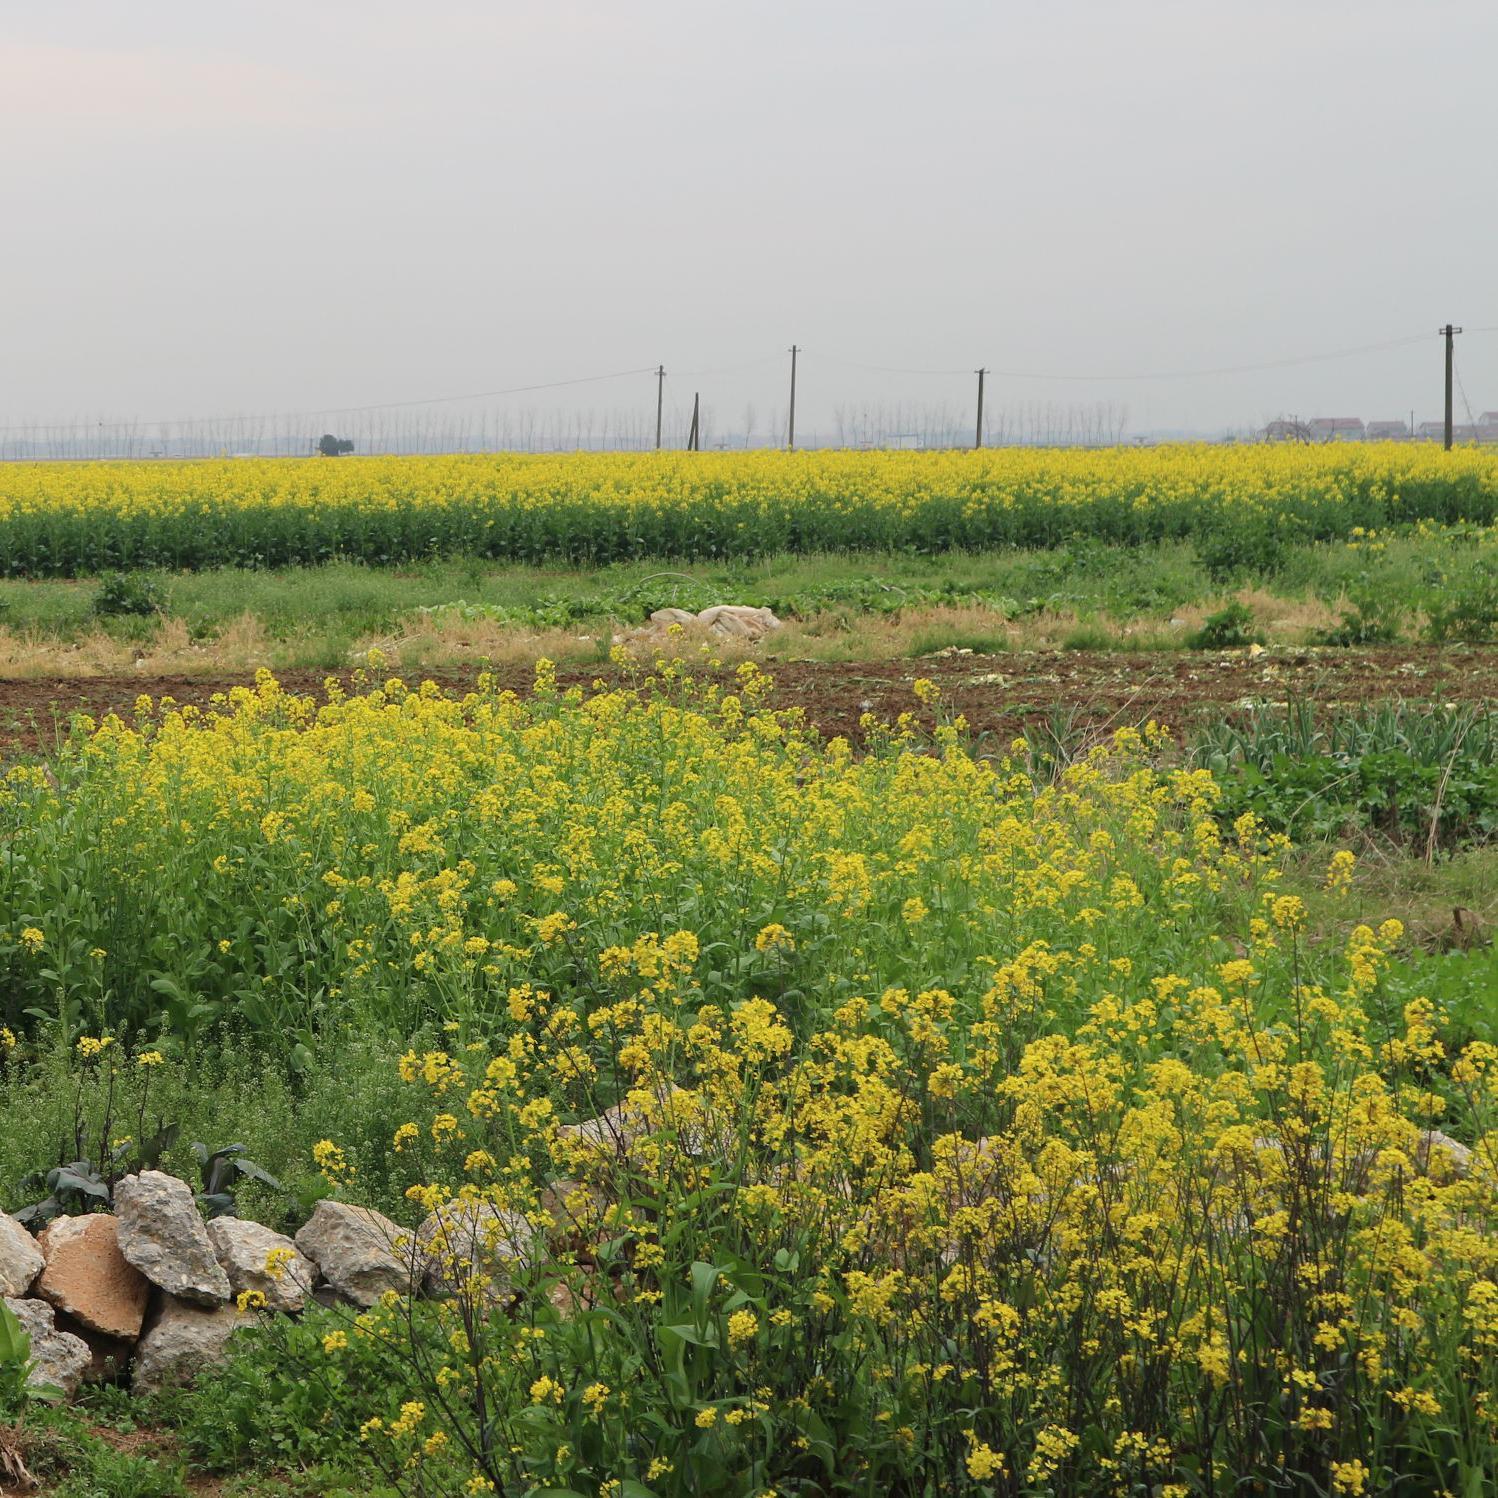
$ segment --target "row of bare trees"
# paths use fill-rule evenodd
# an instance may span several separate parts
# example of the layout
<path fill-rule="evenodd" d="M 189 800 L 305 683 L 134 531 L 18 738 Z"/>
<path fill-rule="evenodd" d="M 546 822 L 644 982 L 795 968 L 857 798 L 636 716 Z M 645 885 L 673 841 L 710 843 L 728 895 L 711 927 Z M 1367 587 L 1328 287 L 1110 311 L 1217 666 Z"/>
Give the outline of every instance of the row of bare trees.
<path fill-rule="evenodd" d="M 314 452 L 320 433 L 331 432 L 352 441 L 356 453 L 631 451 L 655 446 L 655 412 L 624 408 L 403 411 L 390 409 L 159 423 L 107 421 L 41 422 L 0 429 L 0 460 L 209 457 L 223 455 L 299 455 Z M 798 446 L 941 448 L 970 446 L 975 436 L 972 415 L 957 403 L 865 402 L 835 407 L 830 432 L 798 427 Z M 985 412 L 984 445 L 1106 445 L 1123 439 L 1127 423 L 1127 408 L 1107 401 L 1093 404 L 1036 403 L 995 407 Z M 730 450 L 783 445 L 786 416 L 775 406 L 762 413 L 750 402 L 735 423 L 722 422 L 709 404 L 701 406 L 701 447 Z M 690 413 L 668 407 L 663 426 L 663 445 L 684 447 Z"/>

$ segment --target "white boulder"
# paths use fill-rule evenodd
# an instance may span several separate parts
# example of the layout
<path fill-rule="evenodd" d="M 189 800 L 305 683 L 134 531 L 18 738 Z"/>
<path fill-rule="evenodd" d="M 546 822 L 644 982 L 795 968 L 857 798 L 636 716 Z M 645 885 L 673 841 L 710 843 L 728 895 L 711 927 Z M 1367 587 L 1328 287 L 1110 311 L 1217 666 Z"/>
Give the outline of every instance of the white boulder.
<path fill-rule="evenodd" d="M 365 1308 L 373 1305 L 388 1291 L 409 1295 L 424 1268 L 421 1253 L 409 1232 L 374 1210 L 326 1199 L 318 1202 L 309 1221 L 296 1234 L 295 1247 L 319 1268 L 326 1281 L 346 1299 Z"/>
<path fill-rule="evenodd" d="M 207 1233 L 233 1293 L 258 1292 L 265 1297 L 265 1309 L 293 1314 L 303 1309 L 316 1277 L 316 1267 L 289 1238 L 255 1222 L 232 1217 L 219 1217 L 207 1223 Z"/>
<path fill-rule="evenodd" d="M 203 1369 L 223 1360 L 229 1337 L 240 1327 L 254 1324 L 255 1317 L 228 1304 L 206 1309 L 164 1293 L 136 1348 L 132 1388 L 139 1393 L 152 1392 L 173 1384 L 191 1383 Z"/>
<path fill-rule="evenodd" d="M 513 1269 L 535 1263 L 541 1236 L 522 1213 L 504 1210 L 490 1201 L 456 1199 L 440 1206 L 423 1221 L 416 1235 L 422 1254 L 424 1284 L 432 1295 L 458 1295 L 490 1303 L 506 1300 L 511 1295 Z"/>
<path fill-rule="evenodd" d="M 57 1387 L 67 1398 L 74 1395 L 93 1360 L 93 1354 L 87 1343 L 77 1336 L 56 1328 L 54 1308 L 43 1300 L 7 1297 L 3 1301 L 29 1337 L 31 1366 L 26 1383 L 35 1388 Z"/>
<path fill-rule="evenodd" d="M 45 1266 L 45 1258 L 35 1239 L 18 1221 L 0 1212 L 0 1297 L 25 1297 Z"/>
<path fill-rule="evenodd" d="M 150 1281 L 170 1295 L 204 1306 L 219 1306 L 229 1299 L 230 1284 L 219 1264 L 192 1191 L 185 1182 L 162 1171 L 149 1170 L 122 1178 L 113 1190 L 119 1248 L 124 1257 Z"/>

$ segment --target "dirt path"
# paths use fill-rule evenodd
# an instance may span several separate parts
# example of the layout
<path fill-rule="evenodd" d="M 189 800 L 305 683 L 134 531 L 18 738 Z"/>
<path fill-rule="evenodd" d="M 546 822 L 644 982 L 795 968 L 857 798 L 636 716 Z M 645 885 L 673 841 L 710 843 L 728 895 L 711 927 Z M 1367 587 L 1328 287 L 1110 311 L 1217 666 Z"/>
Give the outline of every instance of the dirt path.
<path fill-rule="evenodd" d="M 963 714 L 977 737 L 1011 737 L 1029 724 L 1057 717 L 1071 728 L 1099 730 L 1153 718 L 1179 728 L 1204 707 L 1228 708 L 1250 700 L 1282 701 L 1291 696 L 1348 706 L 1393 699 L 1498 703 L 1498 648 L 1297 650 L 1248 653 L 1060 652 L 938 656 L 909 661 L 855 663 L 775 662 L 776 706 L 802 705 L 818 731 L 860 739 L 859 719 L 865 711 L 885 720 L 916 706 L 911 683 L 919 675 L 938 682 L 949 711 Z M 130 713 L 140 693 L 203 705 L 244 677 L 140 675 L 0 680 L 0 749 L 13 753 L 42 751 L 56 743 L 72 711 Z M 622 674 L 610 666 L 560 670 L 563 684 L 619 679 Z M 288 690 L 320 694 L 325 672 L 291 671 L 280 676 Z M 524 692 L 532 676 L 527 668 L 499 667 L 493 672 L 504 686 Z M 477 668 L 433 673 L 440 685 L 461 690 L 472 686 Z"/>

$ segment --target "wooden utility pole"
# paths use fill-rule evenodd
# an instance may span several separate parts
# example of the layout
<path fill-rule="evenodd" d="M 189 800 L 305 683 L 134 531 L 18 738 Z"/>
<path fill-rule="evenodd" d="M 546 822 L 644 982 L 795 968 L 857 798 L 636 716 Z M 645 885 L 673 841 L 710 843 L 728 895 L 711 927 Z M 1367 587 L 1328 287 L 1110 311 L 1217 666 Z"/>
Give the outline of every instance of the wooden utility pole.
<path fill-rule="evenodd" d="M 657 416 L 656 424 L 655 445 L 656 450 L 660 450 L 662 442 L 663 387 L 665 373 L 663 363 L 656 372 L 658 383 Z"/>
<path fill-rule="evenodd" d="M 797 359 L 800 351 L 797 345 L 792 345 L 789 351 L 791 355 L 790 394 L 789 405 L 788 450 L 795 450 L 795 414 L 797 367 Z"/>
<path fill-rule="evenodd" d="M 983 417 L 986 368 L 979 368 L 976 372 L 978 381 L 977 392 L 977 413 L 976 418 L 975 449 L 981 449 L 983 445 Z"/>
<path fill-rule="evenodd" d="M 694 392 L 694 403 L 688 441 L 688 451 L 700 451 L 700 429 L 699 425 L 700 405 L 700 393 Z"/>
<path fill-rule="evenodd" d="M 1445 337 L 1445 389 L 1444 412 L 1444 450 L 1450 451 L 1453 444 L 1453 343 L 1454 335 L 1459 334 L 1464 330 L 1449 323 L 1437 331 Z"/>

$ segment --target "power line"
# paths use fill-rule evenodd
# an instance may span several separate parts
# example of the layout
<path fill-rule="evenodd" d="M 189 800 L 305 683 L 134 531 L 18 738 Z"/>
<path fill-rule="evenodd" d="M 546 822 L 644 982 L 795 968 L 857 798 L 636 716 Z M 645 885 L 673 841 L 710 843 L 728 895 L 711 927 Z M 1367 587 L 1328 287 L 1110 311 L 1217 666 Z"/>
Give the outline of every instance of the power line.
<path fill-rule="evenodd" d="M 1005 379 L 1040 381 L 1095 383 L 1112 383 L 1203 378 L 1263 371 L 1310 363 L 1348 358 L 1424 342 L 1427 335 L 1419 334 L 1341 350 L 1292 356 L 1258 363 L 1212 368 L 1146 372 L 1089 374 L 989 369 L 989 373 Z M 827 354 L 819 354 L 820 358 L 858 368 L 887 373 L 940 376 L 971 375 L 970 369 L 922 369 L 864 364 Z"/>
<path fill-rule="evenodd" d="M 40 421 L 0 425 L 0 433 L 60 435 L 174 428 L 182 432 L 204 427 L 265 422 L 285 422 L 457 404 L 580 386 L 649 374 L 658 377 L 658 418 L 664 367 L 644 366 L 630 369 L 463 394 L 310 409 L 288 412 L 255 412 L 172 419 L 59 423 Z M 1306 364 L 1352 358 L 1425 342 L 1428 334 L 1416 334 L 1353 347 L 1231 366 L 1148 372 L 1079 373 L 985 368 L 982 373 L 1006 380 L 1099 384 L 1200 379 L 1274 370 Z M 941 377 L 972 376 L 972 367 L 944 369 L 872 364 L 835 354 L 813 351 L 816 358 L 851 368 L 896 375 Z M 696 378 L 736 373 L 773 363 L 784 355 L 770 354 L 728 366 L 676 373 Z M 792 402 L 794 398 L 796 357 L 807 350 L 799 345 L 792 350 Z M 1498 324 L 1469 328 L 1471 334 L 1498 333 Z M 794 403 L 787 442 L 794 446 Z"/>
<path fill-rule="evenodd" d="M 1453 370 L 1459 392 L 1466 410 L 1469 425 L 1476 427 L 1477 422 L 1469 399 L 1465 390 L 1464 384 L 1461 379 L 1459 364 L 1453 358 Z"/>
<path fill-rule="evenodd" d="M 782 356 L 778 352 L 732 365 L 711 369 L 701 369 L 681 370 L 676 373 L 689 377 L 706 377 L 738 373 L 749 369 L 758 368 L 771 363 L 778 363 Z"/>
<path fill-rule="evenodd" d="M 873 372 L 925 376 L 950 376 L 971 374 L 972 370 L 955 368 L 945 369 L 917 368 L 890 366 L 865 363 L 814 350 L 817 357 L 832 363 Z M 800 352 L 807 352 L 804 348 Z"/>

